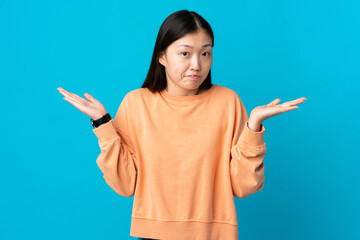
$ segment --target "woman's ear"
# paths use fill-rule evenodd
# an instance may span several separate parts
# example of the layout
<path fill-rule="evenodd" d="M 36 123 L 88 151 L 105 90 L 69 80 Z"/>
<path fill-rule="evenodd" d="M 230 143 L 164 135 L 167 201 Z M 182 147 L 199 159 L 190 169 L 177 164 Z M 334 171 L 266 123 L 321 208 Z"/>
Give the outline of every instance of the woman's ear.
<path fill-rule="evenodd" d="M 160 52 L 159 56 L 160 54 L 159 59 L 159 63 L 165 67 L 165 61 L 166 63 L 165 58 L 164 52 Z"/>

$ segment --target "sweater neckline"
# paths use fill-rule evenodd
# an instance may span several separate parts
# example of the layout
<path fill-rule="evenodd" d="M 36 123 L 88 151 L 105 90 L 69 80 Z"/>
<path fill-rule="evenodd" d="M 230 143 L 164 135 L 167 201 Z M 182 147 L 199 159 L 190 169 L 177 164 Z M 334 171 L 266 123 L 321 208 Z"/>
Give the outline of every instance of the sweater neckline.
<path fill-rule="evenodd" d="M 212 86 L 206 91 L 202 93 L 197 95 L 183 96 L 179 96 L 173 95 L 167 92 L 166 89 L 164 89 L 159 93 L 163 96 L 169 99 L 182 102 L 187 101 L 192 101 L 203 98 L 207 96 L 212 92 L 215 91 L 213 90 L 219 86 L 216 84 L 212 84 Z"/>

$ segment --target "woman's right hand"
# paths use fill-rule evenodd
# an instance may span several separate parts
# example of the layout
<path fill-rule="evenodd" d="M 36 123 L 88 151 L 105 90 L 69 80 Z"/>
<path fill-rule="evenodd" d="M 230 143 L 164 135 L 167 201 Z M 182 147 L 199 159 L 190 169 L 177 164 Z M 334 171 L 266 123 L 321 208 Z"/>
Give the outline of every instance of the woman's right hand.
<path fill-rule="evenodd" d="M 87 98 L 85 99 L 84 99 L 73 93 L 69 92 L 64 89 L 58 86 L 57 90 L 66 97 L 62 98 L 64 99 L 73 105 L 83 113 L 85 114 L 94 120 L 96 120 L 100 118 L 106 114 L 107 113 L 106 109 L 103 104 L 102 104 L 97 100 L 90 95 L 90 94 L 86 93 L 83 95 Z"/>

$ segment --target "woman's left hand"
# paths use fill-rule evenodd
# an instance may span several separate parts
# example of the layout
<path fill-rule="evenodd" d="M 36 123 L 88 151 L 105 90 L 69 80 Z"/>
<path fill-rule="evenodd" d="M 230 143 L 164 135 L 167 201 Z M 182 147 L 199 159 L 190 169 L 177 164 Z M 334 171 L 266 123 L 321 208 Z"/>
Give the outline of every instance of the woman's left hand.
<path fill-rule="evenodd" d="M 271 102 L 268 104 L 254 108 L 251 112 L 249 120 L 249 128 L 255 131 L 259 131 L 262 122 L 267 119 L 274 116 L 279 115 L 279 114 L 299 108 L 297 105 L 302 103 L 306 100 L 308 100 L 304 97 L 303 97 L 292 101 L 290 101 L 277 105 L 281 100 L 280 99 L 276 99 Z"/>

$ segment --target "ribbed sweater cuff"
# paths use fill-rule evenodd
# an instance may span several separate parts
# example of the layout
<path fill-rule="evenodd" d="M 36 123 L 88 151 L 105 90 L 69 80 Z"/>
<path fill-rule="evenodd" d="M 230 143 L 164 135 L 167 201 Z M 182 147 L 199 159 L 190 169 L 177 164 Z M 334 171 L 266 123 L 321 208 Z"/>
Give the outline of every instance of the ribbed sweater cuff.
<path fill-rule="evenodd" d="M 117 132 L 112 118 L 109 122 L 103 124 L 98 127 L 93 129 L 94 134 L 97 136 L 100 142 L 104 142 L 115 138 L 119 136 Z"/>
<path fill-rule="evenodd" d="M 240 141 L 252 146 L 259 146 L 265 143 L 263 137 L 264 139 L 265 128 L 262 123 L 260 131 L 256 132 L 249 129 L 248 124 L 248 119 L 245 123 L 245 126 L 240 136 L 239 141 Z"/>

